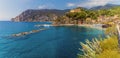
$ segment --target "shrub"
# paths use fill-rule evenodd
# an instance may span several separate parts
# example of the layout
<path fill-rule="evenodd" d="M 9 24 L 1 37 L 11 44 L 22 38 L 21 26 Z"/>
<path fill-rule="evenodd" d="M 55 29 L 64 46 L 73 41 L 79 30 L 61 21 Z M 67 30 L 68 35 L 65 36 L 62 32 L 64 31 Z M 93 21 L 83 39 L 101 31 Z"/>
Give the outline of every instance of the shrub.
<path fill-rule="evenodd" d="M 80 43 L 82 47 L 83 48 L 79 50 L 83 51 L 83 55 L 79 55 L 78 54 L 79 58 L 120 58 L 120 53 L 118 53 L 119 49 L 118 51 L 118 43 L 117 36 L 115 35 L 111 36 L 109 36 L 104 39 L 100 40 L 96 39 L 91 40 L 93 41 L 86 40 L 86 43 L 81 43 L 83 42 Z"/>

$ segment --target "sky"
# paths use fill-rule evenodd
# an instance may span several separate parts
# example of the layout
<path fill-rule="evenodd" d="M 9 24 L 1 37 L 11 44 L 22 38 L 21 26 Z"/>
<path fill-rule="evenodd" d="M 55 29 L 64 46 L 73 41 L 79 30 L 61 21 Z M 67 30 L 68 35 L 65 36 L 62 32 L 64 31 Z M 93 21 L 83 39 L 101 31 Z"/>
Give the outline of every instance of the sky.
<path fill-rule="evenodd" d="M 0 0 L 0 21 L 3 21 L 10 20 L 10 19 L 15 17 L 24 11 L 28 9 L 62 9 L 60 10 L 67 9 L 71 9 L 77 7 L 84 7 L 91 8 L 92 7 L 105 5 L 109 3 L 110 4 L 116 4 L 120 5 L 120 0 Z"/>

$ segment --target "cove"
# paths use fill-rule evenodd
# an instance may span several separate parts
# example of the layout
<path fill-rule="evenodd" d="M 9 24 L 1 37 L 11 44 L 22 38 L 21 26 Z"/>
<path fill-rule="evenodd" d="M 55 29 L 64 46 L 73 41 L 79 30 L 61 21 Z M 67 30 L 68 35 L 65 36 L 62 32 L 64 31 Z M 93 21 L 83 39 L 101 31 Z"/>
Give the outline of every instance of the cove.
<path fill-rule="evenodd" d="M 77 53 L 81 52 L 77 49 L 82 47 L 80 47 L 80 42 L 85 42 L 86 39 L 88 39 L 90 40 L 96 37 L 103 36 L 104 36 L 104 32 L 103 30 L 99 30 L 97 29 L 84 27 L 72 26 L 66 26 L 52 27 L 54 26 L 46 27 L 35 27 L 36 24 L 51 24 L 47 22 L 13 22 L 8 21 L 4 22 L 0 22 L 0 58 L 75 58 L 77 57 Z M 11 39 L 3 38 L 3 36 L 6 36 L 16 33 L 28 31 L 36 29 L 38 29 L 39 28 L 47 28 L 47 30 L 36 33 L 26 36 L 25 37 L 25 38 L 18 39 L 14 38 Z"/>

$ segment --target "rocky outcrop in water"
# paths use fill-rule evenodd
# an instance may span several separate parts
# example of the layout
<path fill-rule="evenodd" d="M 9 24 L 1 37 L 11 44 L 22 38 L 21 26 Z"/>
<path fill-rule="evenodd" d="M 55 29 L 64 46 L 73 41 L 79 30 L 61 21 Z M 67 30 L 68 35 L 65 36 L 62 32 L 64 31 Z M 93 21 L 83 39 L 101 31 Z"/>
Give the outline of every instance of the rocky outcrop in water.
<path fill-rule="evenodd" d="M 51 21 L 55 19 L 59 16 L 61 16 L 65 14 L 65 13 L 69 11 L 70 10 L 62 10 L 50 9 L 46 9 L 38 10 L 31 9 L 27 10 L 23 12 L 19 15 L 14 18 L 11 19 L 12 21 L 17 22 L 40 22 L 47 21 Z"/>

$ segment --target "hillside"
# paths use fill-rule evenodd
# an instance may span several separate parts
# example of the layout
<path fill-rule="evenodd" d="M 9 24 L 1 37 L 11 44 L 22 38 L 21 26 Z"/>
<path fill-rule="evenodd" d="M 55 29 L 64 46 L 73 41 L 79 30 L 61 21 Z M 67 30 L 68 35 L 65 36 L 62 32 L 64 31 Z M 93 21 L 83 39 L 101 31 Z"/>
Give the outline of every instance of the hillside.
<path fill-rule="evenodd" d="M 50 21 L 58 17 L 58 16 L 62 16 L 63 15 L 70 10 L 64 10 L 50 9 L 42 9 L 40 10 L 30 9 L 28 10 L 27 10 L 23 12 L 19 15 L 14 18 L 11 19 L 12 21 L 19 22 L 23 21 L 28 22 L 38 22 L 43 21 L 41 22 L 46 21 Z"/>
<path fill-rule="evenodd" d="M 92 7 L 91 10 L 96 10 L 105 9 L 109 9 L 113 7 L 120 6 L 120 5 L 111 4 L 107 4 L 103 6 L 100 6 Z"/>
<path fill-rule="evenodd" d="M 71 12 L 75 10 L 73 9 L 74 10 L 70 10 L 68 9 L 64 10 L 50 9 L 36 9 L 38 10 L 34 9 L 29 9 L 23 12 L 19 15 L 14 18 L 11 19 L 12 21 L 17 22 L 23 22 L 21 21 L 28 22 L 40 22 L 47 21 L 51 21 L 55 20 L 61 16 L 63 16 L 70 11 Z M 101 13 L 105 14 L 102 12 L 106 11 L 102 9 L 107 9 L 105 10 L 110 9 L 114 7 L 119 6 L 120 6 L 120 5 L 108 4 L 107 4 L 103 6 L 97 6 L 90 9 L 85 8 L 81 7 L 76 8 L 78 9 L 74 8 L 77 9 L 74 11 L 78 11 L 79 13 L 79 9 L 83 10 L 83 13 L 85 9 L 85 13 L 87 11 L 87 13 L 90 13 L 89 15 L 91 15 L 91 11 L 92 12 L 95 12 L 93 13 L 92 13 L 92 17 L 97 15 L 94 14 L 97 13 Z M 101 10 L 101 12 L 97 12 L 93 10 Z M 90 11 L 87 10 L 92 10 Z"/>
<path fill-rule="evenodd" d="M 86 9 L 81 7 L 75 8 L 71 10 L 69 11 L 71 12 L 67 12 L 64 16 L 60 17 L 55 20 L 54 21 L 54 25 L 67 24 L 79 24 L 77 25 L 86 24 L 105 24 L 109 26 L 110 26 L 109 23 L 110 25 L 112 21 L 112 25 L 113 24 L 119 21 L 120 21 L 119 19 L 120 19 L 119 15 L 120 17 L 120 12 L 119 12 L 120 10 L 120 6 L 115 6 L 108 9 L 106 9 L 92 10 Z"/>

